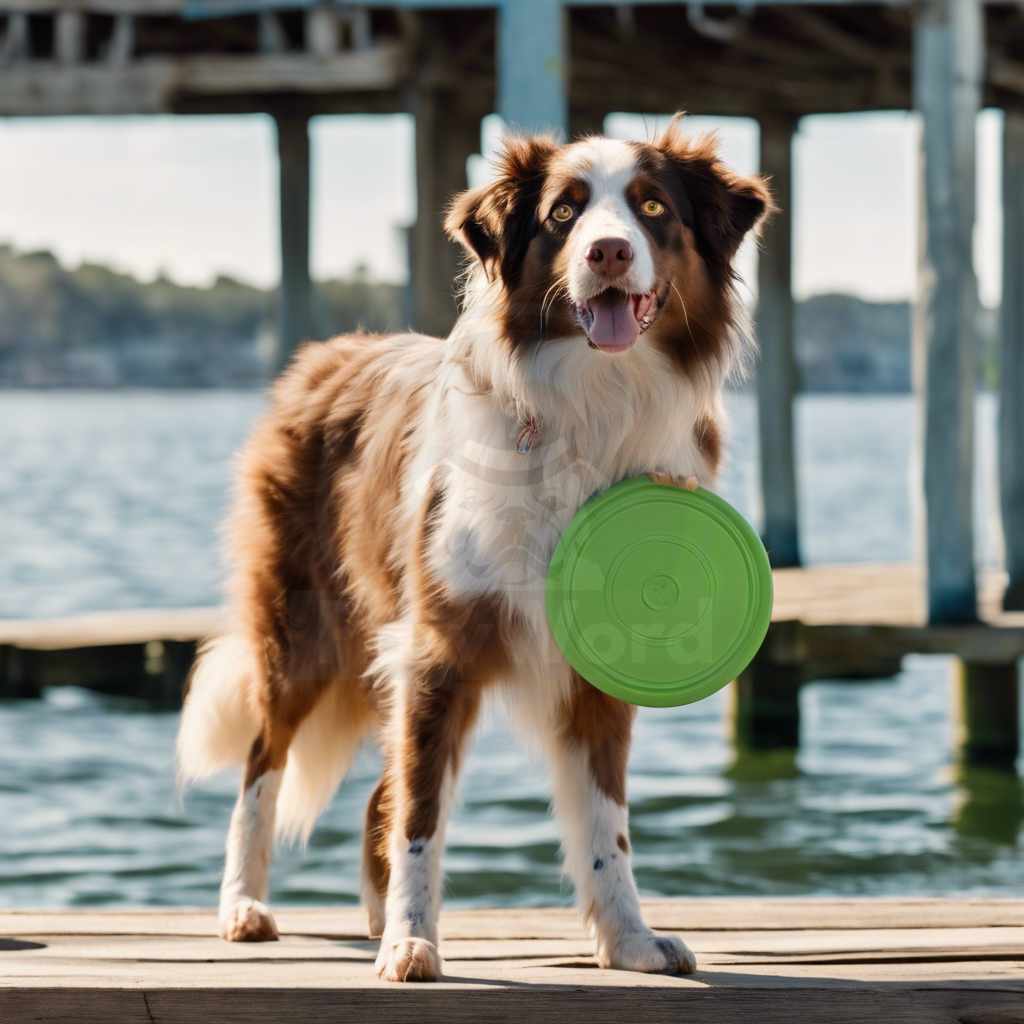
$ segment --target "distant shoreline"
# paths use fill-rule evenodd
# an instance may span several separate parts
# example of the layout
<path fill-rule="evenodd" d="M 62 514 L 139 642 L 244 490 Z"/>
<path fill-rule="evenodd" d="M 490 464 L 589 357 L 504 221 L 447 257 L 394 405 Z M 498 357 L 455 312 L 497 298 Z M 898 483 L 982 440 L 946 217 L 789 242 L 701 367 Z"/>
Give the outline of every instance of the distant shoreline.
<path fill-rule="evenodd" d="M 0 245 L 0 388 L 200 389 L 231 388 L 258 390 L 266 385 L 274 347 L 276 294 L 223 277 L 207 288 L 181 286 L 162 277 L 150 283 L 96 264 L 67 269 L 50 252 L 20 253 Z M 881 394 L 903 394 L 911 392 L 910 303 L 869 303 L 850 295 L 822 294 L 796 304 L 797 353 L 800 391 Z M 364 273 L 349 281 L 327 281 L 314 283 L 311 335 L 320 339 L 361 329 L 380 332 L 403 330 L 409 319 L 408 289 L 402 285 L 370 281 Z M 979 317 L 978 387 L 990 386 L 995 379 L 996 311 L 984 309 Z"/>

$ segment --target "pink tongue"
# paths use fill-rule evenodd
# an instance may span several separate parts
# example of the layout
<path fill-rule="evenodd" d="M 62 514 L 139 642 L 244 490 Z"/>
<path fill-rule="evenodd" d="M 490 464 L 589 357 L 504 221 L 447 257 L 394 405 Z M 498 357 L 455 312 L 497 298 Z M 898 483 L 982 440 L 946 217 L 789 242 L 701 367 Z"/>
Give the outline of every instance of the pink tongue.
<path fill-rule="evenodd" d="M 639 335 L 641 326 L 634 313 L 634 304 L 631 297 L 621 292 L 610 290 L 591 298 L 588 303 L 593 319 L 589 334 L 590 341 L 600 348 L 619 348 L 631 345 Z"/>

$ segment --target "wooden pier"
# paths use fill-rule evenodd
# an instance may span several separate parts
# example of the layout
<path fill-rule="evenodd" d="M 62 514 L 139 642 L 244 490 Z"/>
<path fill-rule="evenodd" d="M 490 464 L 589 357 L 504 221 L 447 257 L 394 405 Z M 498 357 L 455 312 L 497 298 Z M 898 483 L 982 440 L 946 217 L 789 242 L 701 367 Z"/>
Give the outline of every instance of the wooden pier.
<path fill-rule="evenodd" d="M 903 657 L 910 654 L 945 654 L 953 657 L 960 753 L 963 762 L 1013 768 L 1020 752 L 1020 660 L 1024 655 L 1024 613 L 1004 610 L 1005 575 L 989 574 L 977 580 L 978 618 L 970 622 L 946 623 L 931 621 L 923 571 L 912 565 L 825 565 L 774 570 L 776 596 L 772 624 L 760 653 L 736 684 L 735 719 L 736 742 L 749 748 L 797 747 L 800 727 L 799 690 L 809 680 L 832 678 L 857 680 L 890 676 L 899 671 Z"/>
<path fill-rule="evenodd" d="M 576 912 L 570 909 L 449 910 L 441 918 L 445 978 L 434 985 L 379 982 L 372 967 L 378 943 L 366 939 L 364 914 L 357 909 L 281 909 L 281 941 L 267 944 L 228 944 L 215 937 L 215 914 L 210 911 L 163 909 L 116 911 L 25 911 L 0 913 L 0 1018 L 6 1023 L 113 1020 L 121 1024 L 176 1024 L 180 1022 L 352 1022 L 495 1021 L 618 1024 L 622 1022 L 829 1022 L 833 1024 L 1021 1024 L 1024 1020 L 1024 903 L 1008 900 L 695 899 L 649 902 L 644 915 L 655 930 L 683 935 L 697 954 L 699 972 L 686 978 L 599 970 Z"/>
<path fill-rule="evenodd" d="M 850 565 L 774 569 L 775 601 L 772 624 L 759 656 L 735 685 L 734 719 L 736 742 L 752 748 L 797 747 L 799 740 L 799 688 L 814 679 L 866 679 L 895 675 L 905 655 L 916 653 L 948 654 L 956 658 L 963 759 L 971 762 L 1012 767 L 1019 754 L 1019 661 L 1024 655 L 1024 613 L 1002 610 L 1005 576 L 989 574 L 978 581 L 980 617 L 974 622 L 953 624 L 929 623 L 923 572 L 911 565 Z M 113 695 L 141 697 L 157 705 L 176 709 L 198 640 L 218 632 L 224 622 L 222 610 L 210 608 L 111 612 L 58 619 L 0 621 L 0 696 L 33 697 L 49 686 L 78 685 Z"/>

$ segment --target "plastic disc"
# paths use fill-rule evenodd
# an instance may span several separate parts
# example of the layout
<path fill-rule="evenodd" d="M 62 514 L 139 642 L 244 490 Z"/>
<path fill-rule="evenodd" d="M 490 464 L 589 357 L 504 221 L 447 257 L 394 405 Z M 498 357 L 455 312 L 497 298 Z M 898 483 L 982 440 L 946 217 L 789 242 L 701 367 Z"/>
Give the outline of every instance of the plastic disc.
<path fill-rule="evenodd" d="M 751 662 L 766 635 L 773 605 L 773 583 L 768 558 L 760 539 L 744 518 L 723 499 L 705 490 L 690 491 L 638 477 L 621 482 L 584 505 L 563 534 L 552 557 L 546 584 L 546 609 L 554 637 L 570 664 L 590 683 L 614 697 L 633 704 L 661 707 L 681 705 L 703 699 L 729 683 Z"/>

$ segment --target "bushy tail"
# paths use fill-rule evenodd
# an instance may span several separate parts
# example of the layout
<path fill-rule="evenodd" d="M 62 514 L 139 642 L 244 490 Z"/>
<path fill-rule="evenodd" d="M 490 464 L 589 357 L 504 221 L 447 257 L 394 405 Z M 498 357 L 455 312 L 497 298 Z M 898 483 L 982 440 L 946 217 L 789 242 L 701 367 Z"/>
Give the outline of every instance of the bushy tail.
<path fill-rule="evenodd" d="M 201 647 L 184 703 L 176 748 L 177 775 L 179 788 L 223 769 L 244 764 L 258 732 L 258 721 L 251 705 L 254 675 L 251 646 L 242 636 L 229 634 L 207 642 Z"/>
<path fill-rule="evenodd" d="M 177 741 L 177 773 L 179 790 L 191 782 L 231 767 L 244 765 L 259 730 L 259 720 L 253 708 L 255 671 L 251 646 L 242 636 L 228 635 L 206 643 L 200 651 L 185 699 Z M 324 811 L 350 765 L 362 737 L 371 726 L 371 716 L 355 686 L 336 683 L 328 687 L 299 727 L 290 745 L 277 805 L 276 830 L 282 839 L 306 841 L 318 817 Z"/>
<path fill-rule="evenodd" d="M 326 689 L 311 712 L 300 725 L 290 746 L 277 806 L 276 833 L 285 842 L 306 843 L 317 820 L 327 807 L 349 767 L 369 724 L 366 710 L 361 706 L 352 684 L 336 683 Z"/>

